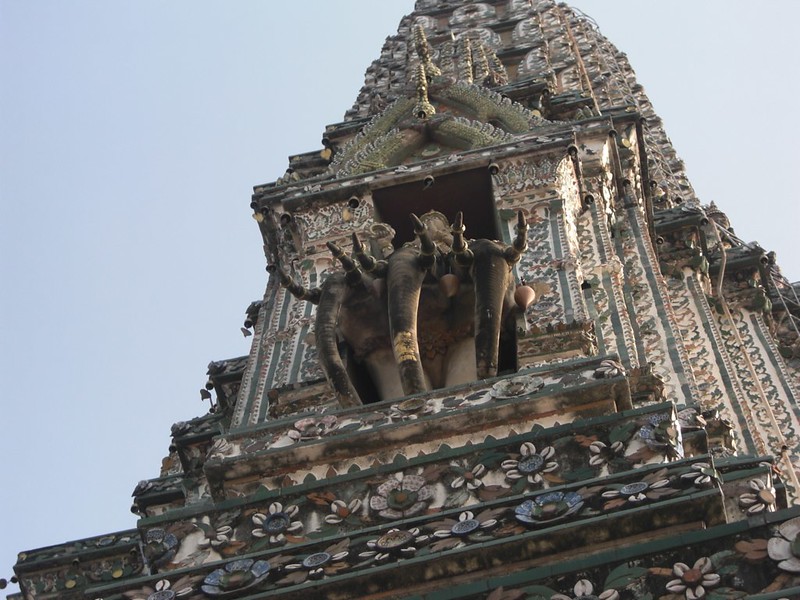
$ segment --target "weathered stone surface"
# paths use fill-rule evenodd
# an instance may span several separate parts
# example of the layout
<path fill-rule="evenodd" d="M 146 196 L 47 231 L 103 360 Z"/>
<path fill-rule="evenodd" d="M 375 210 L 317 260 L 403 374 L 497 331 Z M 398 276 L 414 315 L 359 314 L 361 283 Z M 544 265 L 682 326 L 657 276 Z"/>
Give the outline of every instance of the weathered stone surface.
<path fill-rule="evenodd" d="M 264 299 L 248 306 L 243 333 L 254 338 L 250 356 L 210 363 L 204 397 L 213 401 L 211 414 L 173 425 L 171 449 L 158 478 L 140 482 L 133 493 L 138 529 L 20 554 L 16 570 L 25 597 L 154 600 L 216 598 L 378 598 L 498 600 L 800 598 L 798 483 L 800 367 L 798 290 L 781 276 L 773 255 L 736 237 L 720 208 L 700 206 L 661 124 L 625 57 L 581 14 L 549 0 L 419 0 L 367 71 L 364 86 L 342 122 L 325 127 L 322 150 L 292 155 L 285 176 L 254 189 L 251 206 L 262 235 L 270 278 Z M 490 375 L 434 384 L 430 374 L 458 344 L 468 344 L 451 366 L 477 368 L 482 349 L 494 344 L 500 357 Z M 460 288 L 502 289 L 510 300 L 483 305 L 467 319 L 456 319 Z M 427 370 L 416 392 L 379 396 L 380 385 L 401 377 L 400 366 L 425 359 Z M 419 294 L 390 304 L 387 281 L 405 265 L 420 281 Z M 470 271 L 480 242 L 497 250 L 499 283 Z M 478 343 L 480 324 L 499 313 L 498 340 Z M 409 225 L 408 212 L 424 217 L 434 207 L 446 226 Z M 397 331 L 400 309 L 419 305 L 425 315 Z M 357 390 L 361 405 L 341 403 L 346 384 Z M 371 306 L 369 318 L 356 319 L 358 302 Z M 533 298 L 514 304 L 516 286 Z M 383 360 L 365 359 L 384 343 Z"/>

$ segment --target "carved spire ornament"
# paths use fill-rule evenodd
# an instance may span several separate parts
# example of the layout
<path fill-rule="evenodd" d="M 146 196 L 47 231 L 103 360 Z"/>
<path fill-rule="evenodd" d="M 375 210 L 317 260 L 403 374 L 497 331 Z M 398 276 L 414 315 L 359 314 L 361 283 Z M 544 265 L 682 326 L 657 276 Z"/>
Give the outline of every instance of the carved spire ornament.
<path fill-rule="evenodd" d="M 441 75 L 441 71 L 432 61 L 430 49 L 423 27 L 419 24 L 415 24 L 414 29 L 414 44 L 417 55 L 424 66 L 427 75 L 430 79 Z"/>
<path fill-rule="evenodd" d="M 414 107 L 414 113 L 418 118 L 423 119 L 428 118 L 436 114 L 436 110 L 430 102 L 428 98 L 428 80 L 426 70 L 424 64 L 420 63 L 417 67 L 416 80 L 416 91 L 417 101 Z"/>
<path fill-rule="evenodd" d="M 473 46 L 472 50 L 474 69 L 474 80 L 481 84 L 485 82 L 490 75 L 490 71 L 488 59 L 484 45 L 478 41 L 478 43 Z"/>
<path fill-rule="evenodd" d="M 473 83 L 473 74 L 474 70 L 473 65 L 473 55 L 471 42 L 468 36 L 463 36 L 460 40 L 460 44 L 457 45 L 460 51 L 459 53 L 460 75 L 461 80 L 467 83 Z"/>

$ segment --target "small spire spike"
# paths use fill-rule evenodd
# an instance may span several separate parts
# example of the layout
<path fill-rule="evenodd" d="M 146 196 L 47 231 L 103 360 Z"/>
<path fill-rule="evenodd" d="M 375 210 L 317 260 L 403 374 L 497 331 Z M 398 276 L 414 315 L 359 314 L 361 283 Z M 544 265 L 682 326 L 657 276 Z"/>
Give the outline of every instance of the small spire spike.
<path fill-rule="evenodd" d="M 484 51 L 488 53 L 487 55 L 490 71 L 491 85 L 504 85 L 508 83 L 508 74 L 504 66 L 493 49 L 488 48 L 484 45 Z"/>
<path fill-rule="evenodd" d="M 465 228 L 463 224 L 463 214 L 460 210 L 456 215 L 455 219 L 451 227 L 451 232 L 453 236 L 452 250 L 457 265 L 463 267 L 467 267 L 473 263 L 474 256 L 467 243 L 464 238 Z"/>
<path fill-rule="evenodd" d="M 505 253 L 505 257 L 510 264 L 516 263 L 527 249 L 527 240 L 528 224 L 521 209 L 517 214 L 518 217 L 516 227 L 515 225 L 516 234 L 515 238 L 511 245 L 506 248 Z"/>
<path fill-rule="evenodd" d="M 485 50 L 484 43 L 478 42 L 476 47 L 473 51 L 473 55 L 477 55 L 477 60 L 474 61 L 474 78 L 477 83 L 482 84 L 487 80 L 490 74 L 490 69 L 487 55 Z"/>
<path fill-rule="evenodd" d="M 314 288 L 309 290 L 299 284 L 283 270 L 282 266 L 277 266 L 276 270 L 281 286 L 288 290 L 296 298 L 310 302 L 313 304 L 318 304 L 321 296 L 321 290 L 318 288 Z"/>
<path fill-rule="evenodd" d="M 427 77 L 425 67 L 421 62 L 417 67 L 416 83 L 417 93 L 417 103 L 414 109 L 414 114 L 421 119 L 426 119 L 436 114 L 435 108 L 429 101 L 428 96 Z"/>
<path fill-rule="evenodd" d="M 414 227 L 414 231 L 420 241 L 421 248 L 419 258 L 419 264 L 423 269 L 427 269 L 433 266 L 435 259 L 436 247 L 434 243 L 431 239 L 426 226 L 422 222 L 415 214 L 411 213 L 410 216 Z"/>
<path fill-rule="evenodd" d="M 460 75 L 460 79 L 469 84 L 473 83 L 473 64 L 471 43 L 468 37 L 466 35 L 462 37 L 461 52 L 461 61 L 462 67 Z"/>
<path fill-rule="evenodd" d="M 427 76 L 433 78 L 441 75 L 441 71 L 432 61 L 429 45 L 423 28 L 421 24 L 417 23 L 414 27 L 414 39 L 415 49 L 420 61 L 424 65 Z"/>

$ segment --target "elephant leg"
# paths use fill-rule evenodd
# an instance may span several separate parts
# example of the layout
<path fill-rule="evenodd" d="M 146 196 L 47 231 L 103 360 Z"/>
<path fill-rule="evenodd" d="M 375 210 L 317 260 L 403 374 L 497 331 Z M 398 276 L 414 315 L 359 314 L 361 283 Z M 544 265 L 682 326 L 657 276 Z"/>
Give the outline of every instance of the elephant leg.
<path fill-rule="evenodd" d="M 399 372 L 394 357 L 393 351 L 389 348 L 376 350 L 364 359 L 364 363 L 379 394 L 380 400 L 385 400 L 398 398 L 404 395 Z"/>
<path fill-rule="evenodd" d="M 449 347 L 445 363 L 445 386 L 457 385 L 474 381 L 477 379 L 475 341 L 474 337 L 467 337 L 456 342 Z"/>
<path fill-rule="evenodd" d="M 445 386 L 446 376 L 444 371 L 445 367 L 445 356 L 438 354 L 431 358 L 426 358 L 423 362 L 423 371 L 426 383 L 429 389 L 438 389 Z"/>

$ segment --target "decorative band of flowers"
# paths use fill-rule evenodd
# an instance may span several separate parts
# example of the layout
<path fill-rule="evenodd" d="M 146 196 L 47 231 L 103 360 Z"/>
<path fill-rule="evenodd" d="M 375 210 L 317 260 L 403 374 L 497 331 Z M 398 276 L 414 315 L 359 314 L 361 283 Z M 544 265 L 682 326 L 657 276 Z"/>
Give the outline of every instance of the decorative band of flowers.
<path fill-rule="evenodd" d="M 352 572 L 378 565 L 464 548 L 474 545 L 522 536 L 530 532 L 546 532 L 554 526 L 610 514 L 623 514 L 628 510 L 650 503 L 655 506 L 662 500 L 683 497 L 686 502 L 705 502 L 697 500 L 699 491 L 706 490 L 713 495 L 719 494 L 715 472 L 709 463 L 683 461 L 667 467 L 647 468 L 621 476 L 591 481 L 579 487 L 555 489 L 487 504 L 467 510 L 448 511 L 399 521 L 395 524 L 363 530 L 341 538 L 336 542 L 327 541 L 271 550 L 264 554 L 234 559 L 204 576 L 200 591 L 210 597 L 242 592 L 246 586 L 266 589 L 272 586 L 294 585 L 313 579 L 330 578 L 341 572 Z M 254 539 L 299 534 L 298 507 L 272 503 L 268 510 L 253 515 Z M 386 488 L 376 509 L 385 510 L 384 505 L 398 511 L 409 502 L 420 503 L 425 501 L 424 480 L 413 479 L 407 486 L 393 485 Z M 163 530 L 151 530 L 148 537 L 153 547 L 153 559 L 163 561 L 175 553 L 177 539 Z M 349 510 L 359 510 L 359 505 L 334 503 L 339 518 L 346 519 Z M 155 557 L 156 548 L 164 553 L 164 557 Z"/>

